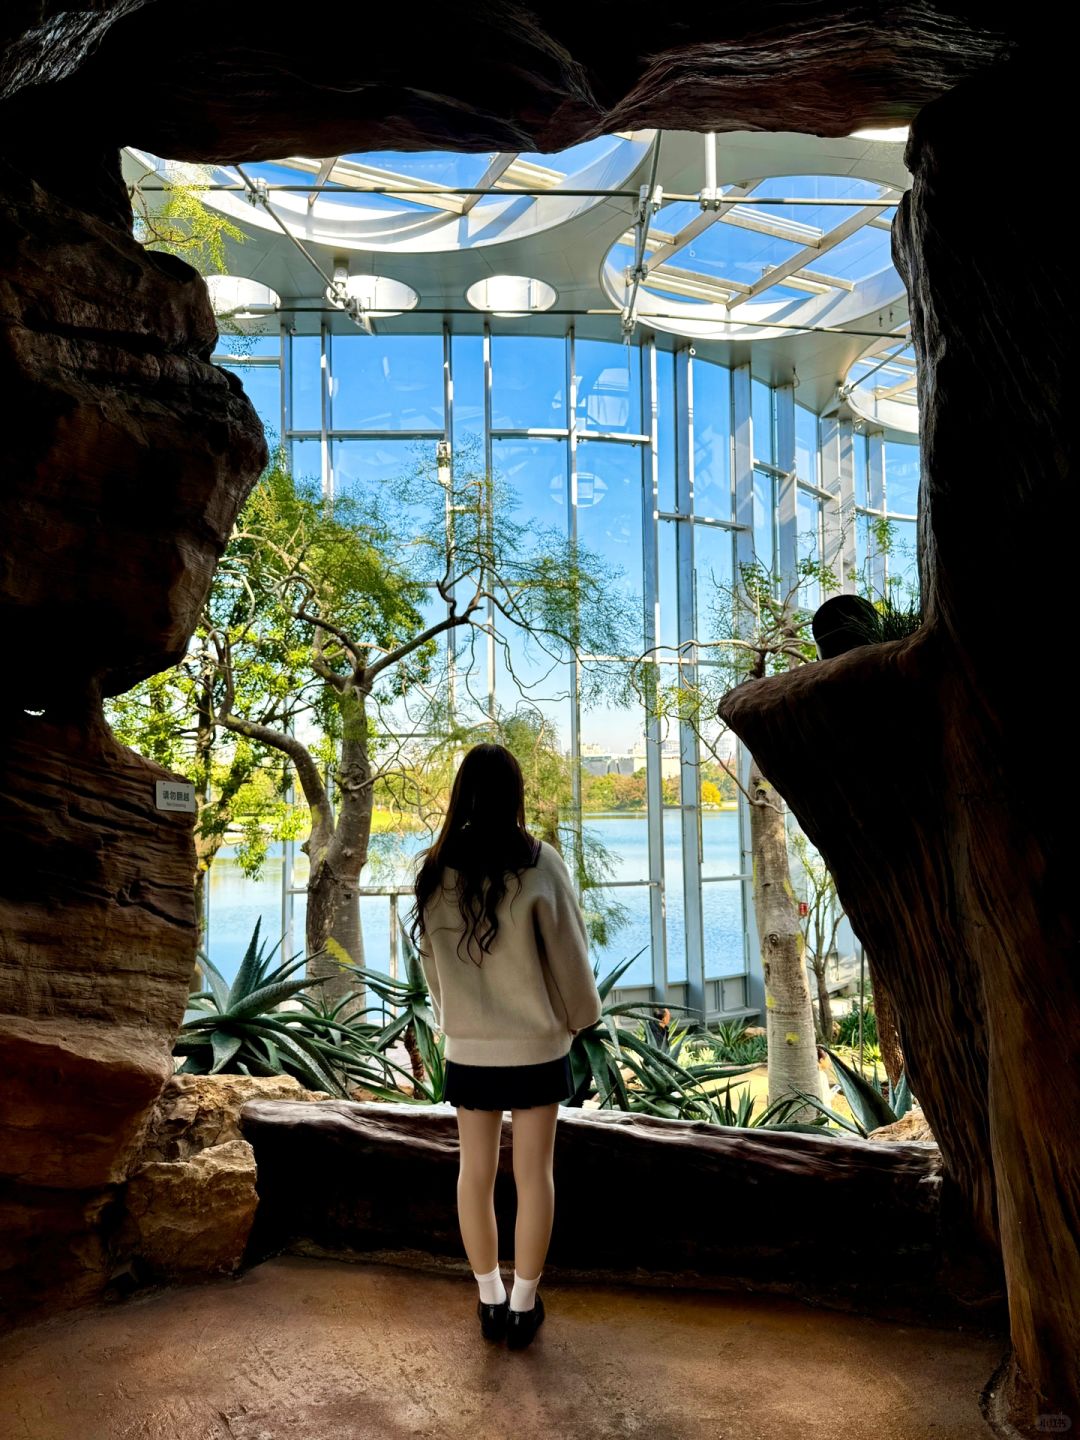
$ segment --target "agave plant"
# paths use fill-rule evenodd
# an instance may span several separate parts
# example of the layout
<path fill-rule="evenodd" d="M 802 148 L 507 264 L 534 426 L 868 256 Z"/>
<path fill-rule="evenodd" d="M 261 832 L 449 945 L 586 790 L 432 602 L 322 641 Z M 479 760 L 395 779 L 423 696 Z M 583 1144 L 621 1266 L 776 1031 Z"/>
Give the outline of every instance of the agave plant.
<path fill-rule="evenodd" d="M 391 1047 L 400 1042 L 409 1056 L 413 1093 L 410 1097 L 398 1089 L 380 1089 L 375 1092 L 397 1100 L 413 1099 L 423 1103 L 437 1103 L 445 1097 L 445 1039 L 436 1033 L 428 988 L 418 952 L 406 930 L 400 927 L 404 974 L 398 978 L 369 967 L 351 966 L 350 970 L 381 1003 L 364 1011 L 394 1012 L 382 1027 L 372 1027 L 371 1045 L 383 1057 Z"/>
<path fill-rule="evenodd" d="M 686 1028 L 671 1035 L 657 1036 L 655 1007 L 637 1002 L 607 1003 L 611 991 L 636 958 L 636 954 L 619 963 L 605 978 L 596 980 L 603 1011 L 595 1025 L 575 1035 L 569 1053 L 574 1089 L 569 1105 L 579 1108 L 593 1093 L 599 1097 L 601 1108 L 617 1107 L 632 1112 L 653 1114 L 666 1118 L 711 1120 L 712 1101 L 705 1087 L 707 1082 L 745 1074 L 752 1066 L 734 1067 L 713 1062 L 683 1065 L 677 1056 L 691 1033 Z M 627 1023 L 635 1021 L 641 1033 Z M 625 1070 L 633 1077 L 628 1084 Z"/>
<path fill-rule="evenodd" d="M 302 993 L 324 981 L 296 975 L 306 960 L 302 954 L 271 968 L 277 944 L 268 953 L 258 921 L 231 987 L 206 953 L 200 953 L 199 964 L 210 988 L 192 994 L 172 1053 L 185 1057 L 180 1073 L 213 1074 L 225 1072 L 258 1075 L 290 1074 L 307 1088 L 345 1097 L 347 1083 L 376 1083 L 385 1079 L 387 1062 L 380 1056 L 361 1027 L 320 1010 Z M 289 1000 L 298 1001 L 299 1009 L 283 1011 L 280 1007 Z"/>
<path fill-rule="evenodd" d="M 767 1043 L 764 1036 L 747 1036 L 746 1023 L 743 1019 L 720 1021 L 710 1033 L 712 1046 L 718 1058 L 729 1063 L 742 1064 L 764 1064 L 767 1060 Z"/>
<path fill-rule="evenodd" d="M 768 1104 L 758 1114 L 756 1099 L 747 1088 L 742 1089 L 733 1101 L 730 1084 L 722 1092 L 711 1097 L 716 1111 L 715 1123 L 738 1128 L 761 1128 L 808 1133 L 829 1134 L 829 1121 L 834 1120 L 844 1124 L 842 1118 L 823 1105 L 819 1098 L 798 1093 L 782 1096 Z M 815 1121 L 795 1120 L 794 1116 L 805 1111 L 807 1103 L 820 1113 Z"/>
<path fill-rule="evenodd" d="M 896 1122 L 911 1109 L 912 1097 L 906 1074 L 901 1076 L 890 1101 L 883 1096 L 878 1088 L 845 1062 L 834 1050 L 825 1047 L 845 1099 L 852 1113 L 854 1126 L 847 1126 L 864 1136 L 877 1129 Z"/>

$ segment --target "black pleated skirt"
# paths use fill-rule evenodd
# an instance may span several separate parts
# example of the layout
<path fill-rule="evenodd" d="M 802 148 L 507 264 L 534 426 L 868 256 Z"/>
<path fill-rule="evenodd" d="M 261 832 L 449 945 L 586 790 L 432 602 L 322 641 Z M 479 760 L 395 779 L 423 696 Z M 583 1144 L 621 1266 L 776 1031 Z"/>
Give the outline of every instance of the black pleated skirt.
<path fill-rule="evenodd" d="M 452 1106 L 471 1109 L 501 1111 L 562 1103 L 569 1099 L 573 1091 L 573 1083 L 569 1055 L 537 1064 L 513 1066 L 483 1066 L 463 1064 L 447 1059 L 445 1098 Z"/>

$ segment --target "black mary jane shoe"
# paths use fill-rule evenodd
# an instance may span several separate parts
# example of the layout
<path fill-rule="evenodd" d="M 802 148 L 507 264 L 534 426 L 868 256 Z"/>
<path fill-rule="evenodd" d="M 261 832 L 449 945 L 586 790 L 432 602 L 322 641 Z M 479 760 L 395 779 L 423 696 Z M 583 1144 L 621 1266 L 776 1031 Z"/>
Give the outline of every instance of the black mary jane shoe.
<path fill-rule="evenodd" d="M 527 1311 L 519 1311 L 509 1310 L 506 1329 L 507 1348 L 517 1350 L 524 1349 L 531 1343 L 544 1319 L 545 1314 L 542 1298 L 537 1293 L 534 1303 L 534 1307 Z"/>
<path fill-rule="evenodd" d="M 509 1304 L 508 1299 L 496 1304 L 488 1304 L 482 1301 L 477 1301 L 477 1311 L 480 1322 L 481 1331 L 485 1339 L 491 1341 L 500 1341 L 506 1336 Z"/>

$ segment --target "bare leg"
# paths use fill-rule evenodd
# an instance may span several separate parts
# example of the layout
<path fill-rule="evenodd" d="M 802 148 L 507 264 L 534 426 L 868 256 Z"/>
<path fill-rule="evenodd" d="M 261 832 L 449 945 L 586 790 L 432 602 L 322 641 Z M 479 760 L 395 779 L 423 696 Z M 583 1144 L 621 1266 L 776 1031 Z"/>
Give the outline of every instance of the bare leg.
<path fill-rule="evenodd" d="M 515 1275 L 530 1280 L 538 1278 L 543 1267 L 550 1241 L 554 1212 L 553 1154 L 558 1110 L 557 1104 L 512 1110 L 513 1167 L 517 1192 L 517 1210 L 515 1236 Z"/>
<path fill-rule="evenodd" d="M 498 1241 L 494 1202 L 494 1187 L 498 1163 L 503 1112 L 468 1109 L 457 1107 L 460 1158 L 457 1191 L 459 1223 L 465 1250 L 474 1275 L 486 1275 L 498 1266 Z"/>

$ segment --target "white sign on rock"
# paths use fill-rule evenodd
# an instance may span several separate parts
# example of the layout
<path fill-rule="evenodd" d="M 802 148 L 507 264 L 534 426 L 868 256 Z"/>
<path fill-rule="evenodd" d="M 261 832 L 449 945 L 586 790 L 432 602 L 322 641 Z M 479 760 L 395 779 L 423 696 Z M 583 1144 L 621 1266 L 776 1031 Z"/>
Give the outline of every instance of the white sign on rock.
<path fill-rule="evenodd" d="M 156 805 L 159 810 L 188 812 L 193 813 L 198 810 L 193 783 L 179 781 L 167 780 L 157 781 L 155 787 Z"/>

